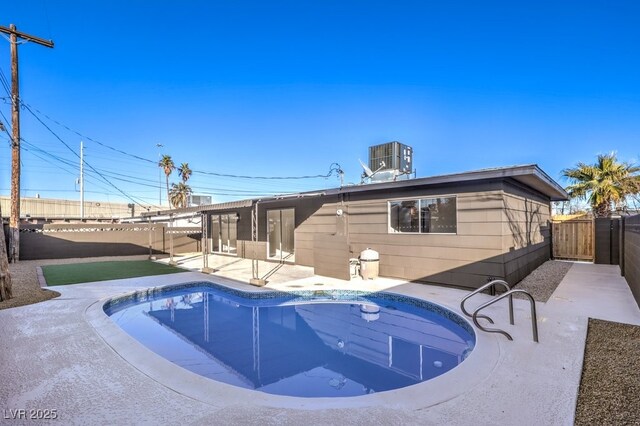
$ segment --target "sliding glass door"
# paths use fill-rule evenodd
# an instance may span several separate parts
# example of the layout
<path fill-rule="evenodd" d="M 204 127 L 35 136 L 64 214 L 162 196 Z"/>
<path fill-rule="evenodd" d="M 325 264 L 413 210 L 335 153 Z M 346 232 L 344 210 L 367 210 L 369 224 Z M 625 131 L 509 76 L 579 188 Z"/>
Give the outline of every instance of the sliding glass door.
<path fill-rule="evenodd" d="M 237 254 L 237 215 L 235 214 L 212 215 L 211 234 L 211 238 L 212 242 L 211 251 L 220 253 Z"/>
<path fill-rule="evenodd" d="M 280 210 L 271 210 L 267 211 L 268 233 L 267 232 L 268 246 L 268 259 L 294 261 L 294 244 L 295 218 L 294 209 L 282 209 Z"/>

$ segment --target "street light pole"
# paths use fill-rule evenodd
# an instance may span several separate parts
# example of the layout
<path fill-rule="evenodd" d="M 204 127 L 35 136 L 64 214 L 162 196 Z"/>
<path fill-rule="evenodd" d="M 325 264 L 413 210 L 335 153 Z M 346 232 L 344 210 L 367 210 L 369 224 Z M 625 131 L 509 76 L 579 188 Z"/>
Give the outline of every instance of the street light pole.
<path fill-rule="evenodd" d="M 163 206 L 162 205 L 162 170 L 158 162 L 159 178 L 159 207 Z M 158 149 L 158 153 L 159 163 L 161 158 L 161 153 L 160 148 L 164 147 L 164 145 L 157 142 L 156 146 Z"/>

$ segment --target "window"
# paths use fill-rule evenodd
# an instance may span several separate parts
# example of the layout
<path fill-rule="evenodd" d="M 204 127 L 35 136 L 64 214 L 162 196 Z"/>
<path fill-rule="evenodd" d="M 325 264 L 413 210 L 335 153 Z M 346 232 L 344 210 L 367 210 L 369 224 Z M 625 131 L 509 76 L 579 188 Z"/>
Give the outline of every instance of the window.
<path fill-rule="evenodd" d="M 389 233 L 440 233 L 453 234 L 457 233 L 457 201 L 455 196 L 448 197 L 426 198 L 418 199 L 389 201 Z"/>

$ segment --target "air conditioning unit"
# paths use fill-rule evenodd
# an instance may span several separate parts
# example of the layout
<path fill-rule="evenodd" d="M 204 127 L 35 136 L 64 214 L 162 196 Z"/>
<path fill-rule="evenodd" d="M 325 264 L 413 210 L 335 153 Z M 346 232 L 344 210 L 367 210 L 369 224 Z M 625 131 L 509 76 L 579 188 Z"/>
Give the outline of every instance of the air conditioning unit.
<path fill-rule="evenodd" d="M 412 157 L 413 151 L 411 147 L 396 141 L 386 143 L 369 147 L 369 168 L 374 171 L 379 170 L 396 170 L 401 174 L 408 174 L 412 172 Z"/>
<path fill-rule="evenodd" d="M 368 168 L 362 164 L 365 169 L 363 179 L 368 179 L 370 183 L 377 182 L 394 181 L 400 178 L 408 178 L 413 171 L 413 164 L 412 160 L 413 154 L 413 148 L 396 141 L 386 143 L 369 147 L 369 164 Z"/>

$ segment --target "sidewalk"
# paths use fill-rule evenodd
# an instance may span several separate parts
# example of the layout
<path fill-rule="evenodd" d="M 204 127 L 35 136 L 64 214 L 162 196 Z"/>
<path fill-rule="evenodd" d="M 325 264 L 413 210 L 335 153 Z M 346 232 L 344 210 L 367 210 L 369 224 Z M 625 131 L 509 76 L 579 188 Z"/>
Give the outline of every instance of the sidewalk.
<path fill-rule="evenodd" d="M 640 309 L 636 303 L 625 278 L 621 276 L 619 267 L 615 265 L 600 265 L 584 263 L 575 263 L 547 303 L 550 308 L 568 315 L 573 315 L 629 324 L 640 325 Z"/>

